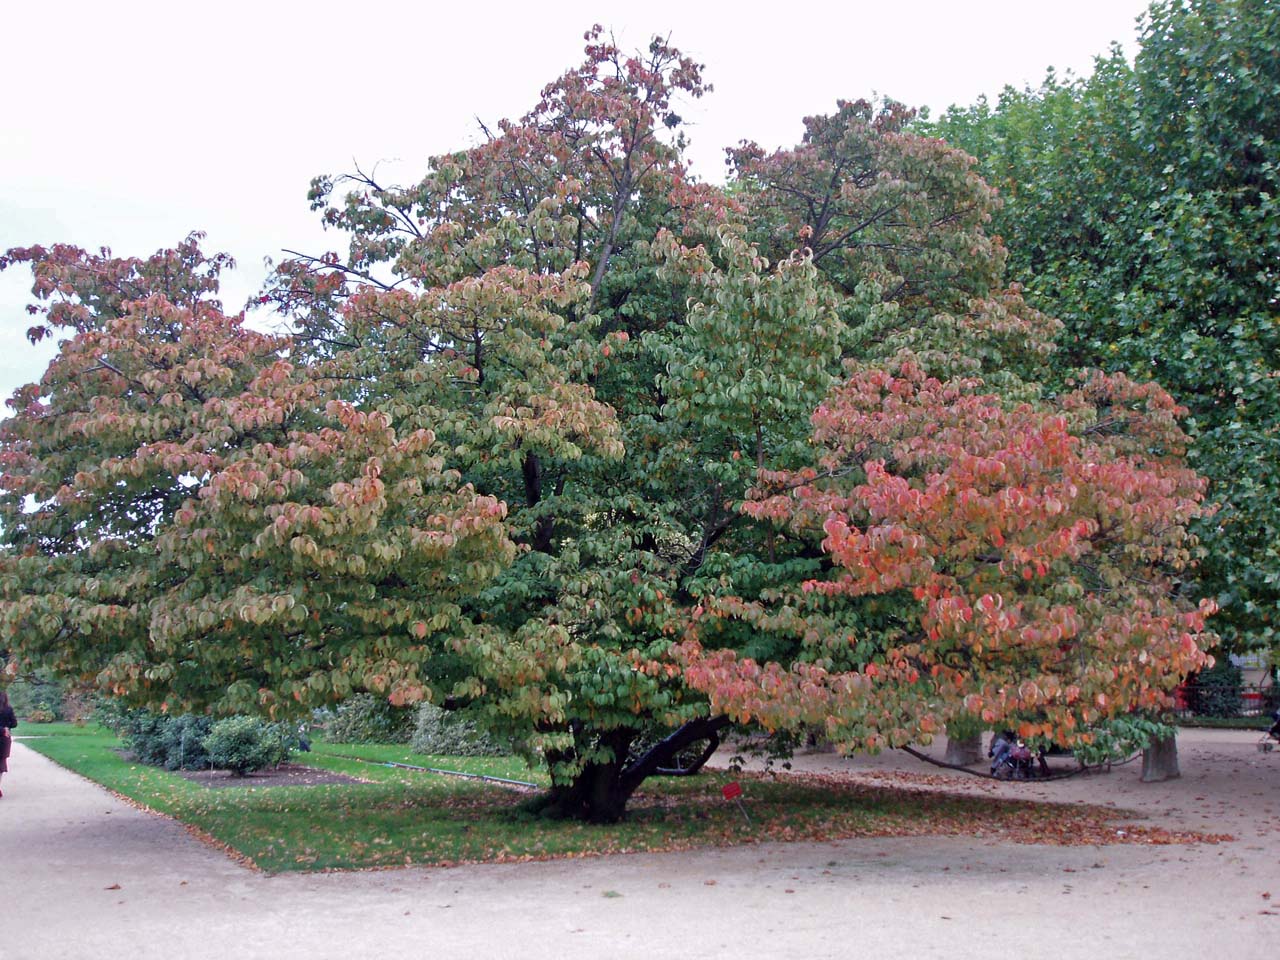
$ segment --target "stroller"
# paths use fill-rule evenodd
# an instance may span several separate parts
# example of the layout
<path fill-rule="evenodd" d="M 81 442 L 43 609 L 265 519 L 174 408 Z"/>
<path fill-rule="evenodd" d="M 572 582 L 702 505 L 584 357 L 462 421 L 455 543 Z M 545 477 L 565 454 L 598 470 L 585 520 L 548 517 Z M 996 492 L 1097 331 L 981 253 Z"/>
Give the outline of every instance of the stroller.
<path fill-rule="evenodd" d="M 1257 747 L 1259 751 L 1264 753 L 1271 752 L 1280 741 L 1280 709 L 1271 714 L 1273 722 L 1271 726 L 1258 742 Z"/>

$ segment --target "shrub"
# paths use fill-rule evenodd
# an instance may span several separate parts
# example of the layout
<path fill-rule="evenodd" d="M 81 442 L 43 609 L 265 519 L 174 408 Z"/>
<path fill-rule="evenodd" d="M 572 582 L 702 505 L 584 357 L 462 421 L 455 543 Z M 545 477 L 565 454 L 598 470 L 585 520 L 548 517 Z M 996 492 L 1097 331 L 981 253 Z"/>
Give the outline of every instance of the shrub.
<path fill-rule="evenodd" d="M 419 754 L 451 756 L 499 756 L 510 752 L 482 732 L 470 721 L 456 712 L 446 711 L 427 702 L 418 706 L 416 726 L 410 741 L 411 749 Z"/>
<path fill-rule="evenodd" d="M 1116 716 L 1100 722 L 1090 728 L 1093 739 L 1089 744 L 1078 744 L 1073 747 L 1073 752 L 1078 761 L 1087 766 L 1120 761 L 1151 746 L 1155 742 L 1174 736 L 1177 728 L 1154 717 L 1133 714 Z"/>
<path fill-rule="evenodd" d="M 391 706 L 387 701 L 366 693 L 353 696 L 339 704 L 335 710 L 322 712 L 318 719 L 324 724 L 324 740 L 331 743 L 408 743 L 414 733 L 416 717 L 413 708 L 399 708 Z"/>
<path fill-rule="evenodd" d="M 1240 715 L 1242 710 L 1242 673 L 1225 655 L 1217 660 L 1212 668 L 1202 671 L 1189 686 L 1189 705 L 1193 713 L 1204 716 L 1221 717 L 1235 717 Z"/>
<path fill-rule="evenodd" d="M 99 694 L 93 697 L 91 710 L 93 717 L 97 722 L 111 730 L 123 738 L 126 734 L 129 718 L 135 711 L 125 706 L 115 698 Z"/>
<path fill-rule="evenodd" d="M 283 762 L 288 759 L 296 741 L 291 732 L 282 724 L 271 724 L 254 717 L 234 716 L 215 722 L 202 743 L 210 764 L 216 768 L 229 770 L 238 776 Z"/>
<path fill-rule="evenodd" d="M 208 765 L 207 754 L 203 747 L 203 740 L 207 735 L 212 725 L 212 721 L 209 717 L 200 715 L 183 715 L 169 718 L 168 724 L 163 727 L 162 739 L 167 751 L 163 764 L 167 770 L 190 769 L 201 769 Z"/>
<path fill-rule="evenodd" d="M 208 760 L 202 742 L 210 731 L 211 721 L 208 717 L 195 715 L 170 716 L 142 710 L 135 710 L 108 714 L 103 721 L 117 731 L 139 762 L 171 770 L 186 769 L 200 769 L 208 765 Z"/>
<path fill-rule="evenodd" d="M 165 766 L 169 747 L 164 738 L 165 727 L 171 722 L 171 718 L 144 710 L 128 712 L 122 719 L 119 732 L 127 748 L 131 751 L 138 762 L 154 766 Z"/>
<path fill-rule="evenodd" d="M 7 689 L 11 704 L 17 716 L 36 723 L 51 722 L 62 718 L 62 711 L 64 692 L 61 685 L 40 673 L 32 677 L 15 680 Z"/>

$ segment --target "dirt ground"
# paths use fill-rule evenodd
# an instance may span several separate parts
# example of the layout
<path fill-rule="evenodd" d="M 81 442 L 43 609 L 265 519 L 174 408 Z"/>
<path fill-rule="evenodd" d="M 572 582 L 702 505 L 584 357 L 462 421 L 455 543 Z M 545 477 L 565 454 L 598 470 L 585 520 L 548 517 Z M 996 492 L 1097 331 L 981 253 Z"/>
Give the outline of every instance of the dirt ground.
<path fill-rule="evenodd" d="M 1274 958 L 1280 936 L 1280 752 L 1258 753 L 1257 735 L 1238 731 L 1185 731 L 1178 739 L 1183 778 L 1160 784 L 1140 784 L 1136 763 L 1103 775 L 1045 783 L 995 784 L 937 770 L 901 754 L 849 760 L 821 754 L 798 758 L 797 767 L 917 786 L 1060 801 L 1104 803 L 1142 812 L 1154 826 L 1233 834 L 1235 841 L 1216 845 L 1047 847 L 947 838 L 868 839 L 816 844 L 771 844 L 704 851 L 506 865 L 270 877 L 248 870 L 189 836 L 179 824 L 136 810 L 17 744 L 0 801 L 0 866 L 6 881 L 0 951 L 5 960 L 255 957 L 355 958 L 382 955 L 506 958 L 951 958 L 1230 958 Z"/>
<path fill-rule="evenodd" d="M 285 763 L 273 767 L 239 776 L 225 770 L 199 770 L 177 771 L 186 779 L 210 789 L 238 787 L 315 786 L 313 785 L 366 782 L 337 772 L 291 763 Z"/>

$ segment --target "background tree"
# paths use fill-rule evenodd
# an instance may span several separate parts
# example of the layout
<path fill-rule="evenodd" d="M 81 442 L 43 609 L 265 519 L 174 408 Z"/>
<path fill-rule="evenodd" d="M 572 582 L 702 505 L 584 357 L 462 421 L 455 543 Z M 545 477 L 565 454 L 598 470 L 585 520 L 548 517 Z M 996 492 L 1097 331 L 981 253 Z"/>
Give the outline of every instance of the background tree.
<path fill-rule="evenodd" d="M 1218 628 L 1236 648 L 1275 643 L 1280 615 L 1280 577 L 1276 551 L 1280 530 L 1280 331 L 1274 320 L 1280 305 L 1280 211 L 1277 207 L 1280 131 L 1280 10 L 1261 0 L 1173 0 L 1153 4 L 1142 21 L 1141 46 L 1132 67 L 1117 50 L 1096 62 L 1094 75 L 1080 81 L 1049 76 L 1039 90 L 1006 90 L 997 104 L 953 109 L 929 128 L 978 157 L 981 171 L 1005 198 L 993 226 L 1010 243 L 1012 276 L 1026 283 L 1030 300 L 1066 323 L 1057 362 L 1059 377 L 1078 366 L 1095 366 L 1161 382 L 1190 412 L 1191 462 L 1212 480 L 1210 495 L 1222 508 L 1194 525 L 1204 551 L 1197 589 L 1223 606 Z"/>

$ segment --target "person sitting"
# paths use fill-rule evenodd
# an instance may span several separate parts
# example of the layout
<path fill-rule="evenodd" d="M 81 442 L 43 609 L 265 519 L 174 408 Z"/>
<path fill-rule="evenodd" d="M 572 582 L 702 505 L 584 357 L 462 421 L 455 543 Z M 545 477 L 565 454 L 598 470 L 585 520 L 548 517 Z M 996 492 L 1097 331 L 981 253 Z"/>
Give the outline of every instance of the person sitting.
<path fill-rule="evenodd" d="M 989 749 L 988 754 L 992 761 L 990 771 L 993 776 L 1007 758 L 1017 742 L 1015 735 L 1009 730 L 1003 730 L 996 733 Z"/>

